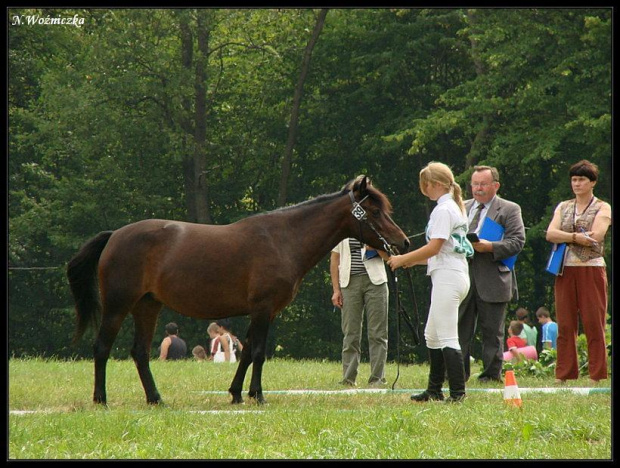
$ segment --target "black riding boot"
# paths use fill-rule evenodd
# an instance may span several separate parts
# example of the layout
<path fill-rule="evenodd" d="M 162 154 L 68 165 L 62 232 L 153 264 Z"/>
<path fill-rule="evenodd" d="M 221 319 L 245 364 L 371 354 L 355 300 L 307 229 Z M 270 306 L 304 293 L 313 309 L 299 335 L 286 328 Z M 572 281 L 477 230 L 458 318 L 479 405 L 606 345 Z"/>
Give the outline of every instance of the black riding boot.
<path fill-rule="evenodd" d="M 422 393 L 411 396 L 411 400 L 419 402 L 425 402 L 431 400 L 443 400 L 442 386 L 444 382 L 445 370 L 444 356 L 441 349 L 429 349 L 429 356 L 430 364 L 429 379 L 427 389 Z"/>
<path fill-rule="evenodd" d="M 460 350 L 446 347 L 442 349 L 448 376 L 450 395 L 445 401 L 449 403 L 461 402 L 465 397 L 465 375 L 463 361 L 463 356 Z"/>

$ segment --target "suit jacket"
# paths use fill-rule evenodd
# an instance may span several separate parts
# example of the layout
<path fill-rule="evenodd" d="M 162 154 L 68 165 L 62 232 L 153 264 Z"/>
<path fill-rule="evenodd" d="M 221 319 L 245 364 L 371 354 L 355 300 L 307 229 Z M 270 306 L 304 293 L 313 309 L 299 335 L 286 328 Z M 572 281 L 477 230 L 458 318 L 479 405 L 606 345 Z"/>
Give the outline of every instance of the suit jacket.
<path fill-rule="evenodd" d="M 515 270 L 511 270 L 499 261 L 520 253 L 525 243 L 525 230 L 519 205 L 515 203 L 496 196 L 487 210 L 487 216 L 504 227 L 504 238 L 500 241 L 493 242 L 493 252 L 489 253 L 475 252 L 469 267 L 470 274 L 474 279 L 477 291 L 483 301 L 495 303 L 503 303 L 518 299 L 518 290 Z M 466 210 L 468 214 L 474 201 L 470 199 L 465 201 Z"/>

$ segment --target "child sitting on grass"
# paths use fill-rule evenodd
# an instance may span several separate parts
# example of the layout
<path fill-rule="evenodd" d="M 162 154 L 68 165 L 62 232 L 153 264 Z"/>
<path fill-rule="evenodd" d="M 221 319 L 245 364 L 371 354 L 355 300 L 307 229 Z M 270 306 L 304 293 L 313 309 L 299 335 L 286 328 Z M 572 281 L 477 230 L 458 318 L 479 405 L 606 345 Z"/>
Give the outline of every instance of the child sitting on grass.
<path fill-rule="evenodd" d="M 527 346 L 527 341 L 519 336 L 523 330 L 523 323 L 516 321 L 511 321 L 508 330 L 509 337 L 507 340 L 507 345 L 508 351 L 505 352 L 503 357 L 504 361 L 508 361 L 517 362 L 521 360 L 523 355 L 524 356 L 529 359 L 537 359 L 537 354 L 535 346 Z"/>

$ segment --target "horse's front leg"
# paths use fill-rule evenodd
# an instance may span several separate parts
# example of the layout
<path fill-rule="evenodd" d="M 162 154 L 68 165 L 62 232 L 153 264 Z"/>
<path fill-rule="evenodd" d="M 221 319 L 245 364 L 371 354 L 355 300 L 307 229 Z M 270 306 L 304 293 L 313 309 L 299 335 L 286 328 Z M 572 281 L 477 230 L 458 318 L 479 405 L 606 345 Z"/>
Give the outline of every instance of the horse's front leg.
<path fill-rule="evenodd" d="M 252 344 L 252 340 L 248 331 L 248 339 L 244 345 L 241 358 L 237 370 L 228 392 L 232 395 L 232 404 L 238 404 L 243 403 L 243 399 L 241 395 L 246 373 L 249 366 L 252 362 L 252 356 L 251 352 Z"/>
<path fill-rule="evenodd" d="M 250 388 L 248 396 L 256 399 L 259 404 L 264 403 L 261 381 L 262 368 L 265 358 L 265 352 L 267 336 L 269 325 L 268 313 L 263 317 L 256 314 L 252 316 L 247 335 L 248 339 L 243 348 L 241 360 L 234 378 L 229 389 L 229 393 L 233 396 L 232 403 L 234 404 L 243 402 L 241 394 L 246 373 L 249 366 L 253 363 L 253 368 Z"/>
<path fill-rule="evenodd" d="M 262 391 L 262 370 L 265 359 L 267 337 L 270 323 L 268 314 L 257 316 L 253 327 L 251 356 L 253 365 L 252 374 L 248 396 L 255 399 L 258 404 L 264 404 L 265 402 Z"/>
<path fill-rule="evenodd" d="M 262 391 L 262 370 L 265 359 L 265 349 L 263 348 L 260 354 L 256 353 L 258 354 L 253 358 L 253 365 L 252 374 L 248 396 L 255 399 L 258 404 L 262 404 L 266 403 Z"/>

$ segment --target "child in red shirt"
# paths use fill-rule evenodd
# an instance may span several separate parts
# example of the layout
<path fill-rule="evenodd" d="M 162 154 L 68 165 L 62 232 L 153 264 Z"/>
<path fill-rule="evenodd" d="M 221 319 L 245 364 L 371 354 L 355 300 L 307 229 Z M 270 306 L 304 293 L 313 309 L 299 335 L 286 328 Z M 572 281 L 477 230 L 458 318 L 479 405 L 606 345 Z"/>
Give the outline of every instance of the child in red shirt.
<path fill-rule="evenodd" d="M 507 346 L 509 351 L 515 350 L 514 354 L 516 355 L 516 348 L 522 348 L 527 346 L 527 341 L 519 336 L 523 329 L 523 324 L 518 321 L 511 321 L 508 331 L 509 337 L 507 340 Z"/>
<path fill-rule="evenodd" d="M 535 347 L 527 345 L 527 341 L 519 336 L 523 330 L 523 323 L 516 321 L 511 321 L 508 330 L 509 337 L 507 340 L 507 345 L 508 351 L 504 353 L 504 360 L 516 362 L 521 360 L 523 354 L 526 358 L 533 359 L 537 359 L 537 353 Z"/>

